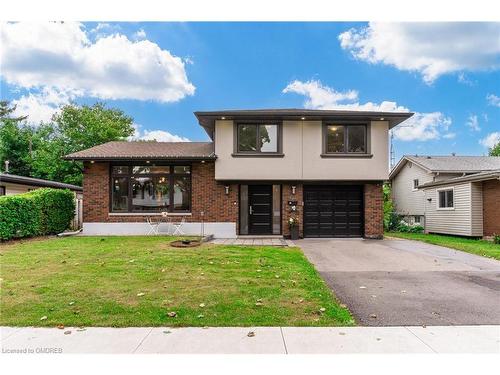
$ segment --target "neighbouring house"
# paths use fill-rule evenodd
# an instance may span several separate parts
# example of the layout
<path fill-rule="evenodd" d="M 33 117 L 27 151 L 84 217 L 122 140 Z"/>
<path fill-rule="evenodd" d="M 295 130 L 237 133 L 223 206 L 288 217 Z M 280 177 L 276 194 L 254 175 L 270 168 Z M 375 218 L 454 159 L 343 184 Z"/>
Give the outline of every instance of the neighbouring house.
<path fill-rule="evenodd" d="M 133 142 L 111 142 L 68 155 L 65 159 L 83 161 L 84 219 L 83 227 L 86 234 L 145 234 L 148 230 L 147 217 L 160 216 L 164 210 L 171 216 L 185 217 L 184 233 L 189 234 L 200 234 L 203 225 L 205 233 L 227 238 L 242 235 L 290 235 L 289 219 L 293 218 L 298 222 L 300 237 L 354 237 L 381 238 L 383 234 L 383 207 L 382 184 L 388 177 L 388 133 L 390 129 L 410 117 L 413 113 L 398 113 L 322 110 L 276 109 L 272 110 L 239 110 L 195 112 L 198 121 L 212 141 L 175 143 L 139 141 Z"/>
<path fill-rule="evenodd" d="M 36 189 L 43 188 L 68 189 L 74 193 L 75 197 L 75 216 L 72 224 L 70 225 L 75 229 L 80 228 L 83 220 L 83 206 L 82 202 L 83 196 L 83 189 L 79 186 L 54 181 L 15 175 L 9 173 L 1 172 L 0 175 L 0 196 L 20 194 L 28 192 Z"/>
<path fill-rule="evenodd" d="M 404 156 L 389 174 L 392 187 L 392 196 L 395 212 L 403 216 L 405 220 L 413 224 L 422 224 L 426 233 L 438 233 L 479 237 L 500 234 L 500 157 L 490 156 Z"/>

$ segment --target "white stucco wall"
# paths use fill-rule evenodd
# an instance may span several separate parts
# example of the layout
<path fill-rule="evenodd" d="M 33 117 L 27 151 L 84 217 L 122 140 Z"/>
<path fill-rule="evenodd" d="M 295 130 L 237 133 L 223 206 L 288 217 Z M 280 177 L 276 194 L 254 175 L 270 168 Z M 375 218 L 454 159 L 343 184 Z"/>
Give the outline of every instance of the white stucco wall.
<path fill-rule="evenodd" d="M 215 126 L 215 151 L 217 158 L 215 165 L 215 176 L 217 180 L 383 180 L 388 178 L 388 121 L 374 121 L 370 123 L 369 140 L 372 158 L 322 158 L 322 121 L 284 121 L 282 132 L 283 157 L 233 157 L 234 147 L 234 128 L 233 121 L 227 120 L 218 120 Z"/>

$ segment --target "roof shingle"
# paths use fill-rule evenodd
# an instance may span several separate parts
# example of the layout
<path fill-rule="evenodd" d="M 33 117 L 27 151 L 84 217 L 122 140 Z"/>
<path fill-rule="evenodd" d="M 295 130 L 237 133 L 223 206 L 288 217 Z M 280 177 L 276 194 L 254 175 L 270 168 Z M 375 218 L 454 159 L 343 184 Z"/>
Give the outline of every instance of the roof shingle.
<path fill-rule="evenodd" d="M 500 157 L 488 156 L 406 156 L 407 159 L 416 163 L 433 172 L 442 172 L 446 171 L 455 172 L 477 172 L 500 169 Z"/>
<path fill-rule="evenodd" d="M 65 156 L 65 159 L 74 160 L 112 160 L 135 159 L 197 159 L 201 160 L 210 159 L 215 159 L 214 146 L 212 142 L 166 142 L 134 141 L 130 142 L 124 141 L 112 141 L 84 150 L 70 154 Z"/>

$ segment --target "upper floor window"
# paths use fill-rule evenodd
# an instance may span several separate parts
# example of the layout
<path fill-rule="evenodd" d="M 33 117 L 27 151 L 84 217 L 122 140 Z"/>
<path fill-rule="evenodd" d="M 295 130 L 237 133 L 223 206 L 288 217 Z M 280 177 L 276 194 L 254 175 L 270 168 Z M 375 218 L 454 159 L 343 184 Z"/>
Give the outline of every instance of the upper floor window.
<path fill-rule="evenodd" d="M 366 125 L 338 125 L 331 124 L 326 125 L 325 138 L 325 152 L 331 154 L 339 153 L 342 154 L 346 153 L 363 154 L 367 152 L 367 130 Z"/>
<path fill-rule="evenodd" d="M 454 208 L 454 190 L 452 189 L 446 189 L 444 190 L 439 190 L 438 193 L 438 208 L 443 209 L 450 208 Z"/>
<path fill-rule="evenodd" d="M 414 179 L 413 182 L 413 190 L 417 190 L 419 185 L 419 181 L 418 179 Z"/>
<path fill-rule="evenodd" d="M 237 125 L 237 152 L 242 153 L 278 153 L 279 149 L 279 124 L 255 124 L 245 123 Z"/>

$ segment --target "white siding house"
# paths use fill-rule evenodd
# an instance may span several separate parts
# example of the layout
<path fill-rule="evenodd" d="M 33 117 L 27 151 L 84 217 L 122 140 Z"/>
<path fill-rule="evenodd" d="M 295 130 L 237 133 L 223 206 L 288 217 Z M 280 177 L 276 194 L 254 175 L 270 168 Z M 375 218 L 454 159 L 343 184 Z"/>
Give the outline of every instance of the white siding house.
<path fill-rule="evenodd" d="M 426 233 L 440 233 L 456 235 L 479 237 L 484 235 L 483 181 L 495 179 L 500 168 L 500 157 L 454 156 L 404 156 L 390 173 L 390 178 L 392 189 L 392 197 L 395 213 L 403 216 L 407 222 L 414 224 L 416 222 L 423 224 Z M 500 221 L 500 212 L 497 219 Z M 442 205 L 439 200 L 444 200 Z"/>
<path fill-rule="evenodd" d="M 478 194 L 477 186 L 470 182 L 447 186 L 441 186 L 420 190 L 425 195 L 425 231 L 431 233 L 444 233 L 456 235 L 471 236 L 482 236 L 482 199 L 480 194 Z M 451 191 L 453 195 L 453 207 L 439 207 L 438 191 Z"/>

